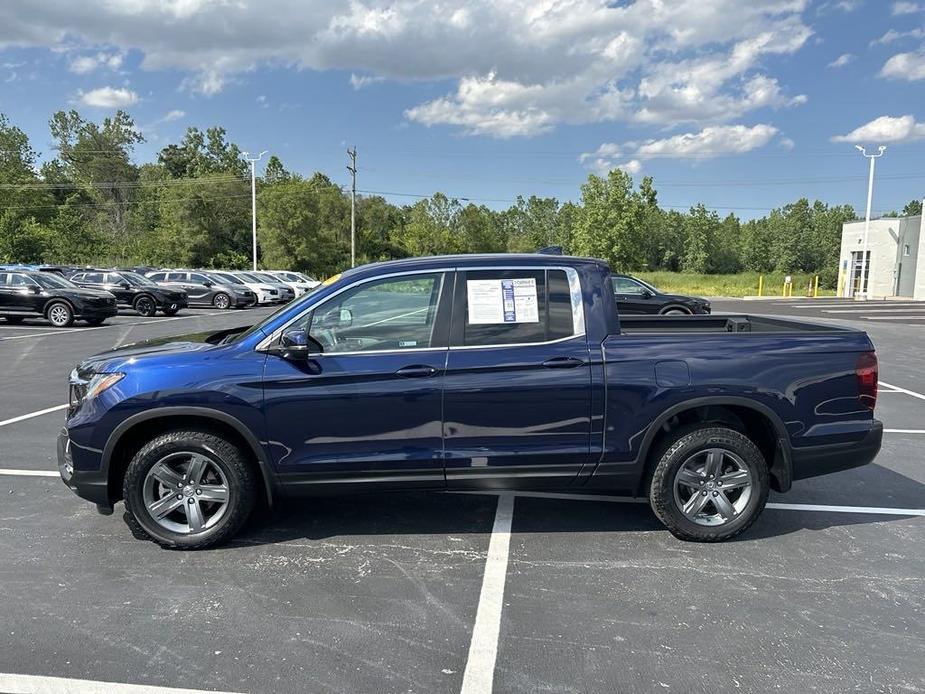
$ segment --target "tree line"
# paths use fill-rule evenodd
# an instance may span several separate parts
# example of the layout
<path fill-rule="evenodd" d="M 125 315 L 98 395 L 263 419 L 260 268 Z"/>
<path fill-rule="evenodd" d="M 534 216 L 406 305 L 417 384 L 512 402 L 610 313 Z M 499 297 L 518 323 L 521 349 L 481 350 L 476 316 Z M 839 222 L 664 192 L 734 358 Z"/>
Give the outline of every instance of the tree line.
<path fill-rule="evenodd" d="M 251 222 L 249 166 L 237 144 L 230 142 L 223 127 L 189 128 L 181 141 L 162 148 L 154 162 L 133 163 L 134 147 L 145 140 L 130 116 L 121 110 L 97 124 L 72 110 L 56 112 L 48 122 L 56 156 L 37 166 L 38 156 L 25 133 L 0 112 L 0 262 L 244 268 L 250 262 Z M 578 202 L 560 202 L 553 197 L 520 197 L 504 211 L 457 200 L 439 192 L 408 205 L 396 205 L 377 195 L 357 196 L 357 262 L 430 254 L 489 252 L 524 252 L 550 245 L 562 246 L 565 252 L 602 258 L 621 271 L 662 270 L 728 274 L 743 270 L 821 273 L 823 285 L 835 285 L 842 223 L 856 218 L 853 207 L 800 199 L 746 223 L 731 213 L 723 218 L 700 203 L 684 212 L 661 208 L 653 179 L 645 176 L 637 186 L 629 175 L 616 169 L 605 175 L 588 175 Z M 294 269 L 323 277 L 347 268 L 350 257 L 350 195 L 320 171 L 307 178 L 287 169 L 278 157 L 272 155 L 257 186 L 259 257 L 263 267 Z M 914 202 L 903 213 L 915 213 Z"/>

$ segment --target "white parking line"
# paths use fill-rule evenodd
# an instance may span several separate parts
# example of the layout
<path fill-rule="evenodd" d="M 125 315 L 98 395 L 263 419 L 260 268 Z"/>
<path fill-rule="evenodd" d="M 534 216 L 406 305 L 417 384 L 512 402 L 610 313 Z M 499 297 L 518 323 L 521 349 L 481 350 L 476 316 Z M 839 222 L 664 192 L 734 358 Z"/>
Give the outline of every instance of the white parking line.
<path fill-rule="evenodd" d="M 0 673 L 0 692 L 7 694 L 206 694 L 206 690 L 185 689 L 147 685 L 127 684 L 66 678 L 4 673 Z M 221 693 L 211 692 L 211 694 L 223 694 Z"/>
<path fill-rule="evenodd" d="M 913 397 L 920 399 L 925 400 L 925 395 L 894 385 L 881 381 L 879 383 L 880 386 L 885 386 L 889 388 L 894 392 L 900 392 Z"/>
<path fill-rule="evenodd" d="M 840 313 L 856 313 L 871 314 L 875 313 L 879 314 L 884 313 L 910 313 L 925 312 L 925 306 L 921 306 L 914 308 L 878 308 L 872 309 L 868 308 L 860 309 L 823 309 L 822 312 L 835 314 Z"/>
<path fill-rule="evenodd" d="M 906 320 L 910 321 L 921 320 L 925 320 L 925 315 L 921 316 L 918 315 L 914 316 L 868 316 L 860 316 L 868 320 Z"/>
<path fill-rule="evenodd" d="M 884 433 L 914 434 L 925 434 L 925 429 L 884 429 Z"/>
<path fill-rule="evenodd" d="M 880 515 L 915 516 L 925 516 L 925 509 L 849 506 L 788 503 L 768 502 L 766 508 L 776 510 L 852 513 Z M 641 498 L 592 494 L 543 492 L 512 492 L 515 497 L 523 497 L 605 502 L 612 503 L 648 503 L 646 499 Z M 507 492 L 498 492 L 491 490 L 470 490 L 451 493 L 467 494 L 500 495 Z"/>
<path fill-rule="evenodd" d="M 148 325 L 156 323 L 181 320 L 206 316 L 229 314 L 225 311 L 211 311 L 203 313 L 169 317 L 124 323 L 117 323 L 109 325 L 60 329 L 51 331 L 47 330 L 42 332 L 24 335 L 18 335 L 7 337 L 3 335 L 2 330 L 0 330 L 0 342 L 21 339 L 61 334 L 73 334 L 88 331 L 102 330 L 132 326 L 143 325 Z M 1 329 L 6 326 L 0 326 Z"/>
<path fill-rule="evenodd" d="M 488 694 L 492 692 L 506 576 L 514 502 L 514 496 L 509 493 L 499 493 L 495 518 L 490 541 L 476 617 L 460 694 Z"/>
<path fill-rule="evenodd" d="M 19 416 L 6 420 L 0 421 L 0 427 L 16 423 L 22 421 L 67 408 L 68 404 L 62 404 Z"/>
<path fill-rule="evenodd" d="M 33 470 L 11 469 L 0 469 L 0 476 L 13 476 L 36 477 L 56 477 L 60 476 L 59 472 L 50 470 Z"/>

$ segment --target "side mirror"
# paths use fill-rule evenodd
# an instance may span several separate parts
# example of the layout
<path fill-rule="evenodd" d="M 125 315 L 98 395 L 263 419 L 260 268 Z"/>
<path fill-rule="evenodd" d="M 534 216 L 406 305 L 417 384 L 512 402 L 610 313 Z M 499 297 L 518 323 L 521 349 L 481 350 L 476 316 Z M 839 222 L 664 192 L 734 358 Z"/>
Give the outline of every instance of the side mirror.
<path fill-rule="evenodd" d="M 203 286 L 207 287 L 211 287 L 215 285 L 214 284 L 212 281 L 208 280 L 206 280 L 203 284 Z"/>
<path fill-rule="evenodd" d="M 653 297 L 654 295 L 651 291 L 647 289 L 643 289 L 641 293 L 642 298 L 645 299 L 649 299 Z"/>
<path fill-rule="evenodd" d="M 294 329 L 286 332 L 281 336 L 279 344 L 273 351 L 284 359 L 295 361 L 306 360 L 313 353 L 323 353 L 323 346 L 303 329 Z"/>
<path fill-rule="evenodd" d="M 353 320 L 352 312 L 350 309 L 342 308 L 339 313 L 339 325 L 342 327 L 351 327 Z"/>
<path fill-rule="evenodd" d="M 120 286 L 125 289 L 130 289 L 131 287 L 131 285 L 127 282 L 121 282 L 119 286 Z"/>
<path fill-rule="evenodd" d="M 41 293 L 42 289 L 40 286 L 36 285 L 29 285 L 29 291 L 34 294 L 37 294 Z"/>

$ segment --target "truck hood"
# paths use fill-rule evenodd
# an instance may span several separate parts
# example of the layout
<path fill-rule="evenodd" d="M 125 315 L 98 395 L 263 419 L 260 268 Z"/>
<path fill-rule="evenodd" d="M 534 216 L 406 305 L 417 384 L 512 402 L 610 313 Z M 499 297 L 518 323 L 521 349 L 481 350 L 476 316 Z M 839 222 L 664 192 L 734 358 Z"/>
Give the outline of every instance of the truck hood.
<path fill-rule="evenodd" d="M 236 328 L 187 334 L 179 336 L 156 338 L 126 345 L 95 355 L 84 360 L 78 367 L 78 371 L 82 374 L 118 371 L 142 361 L 175 357 L 180 358 L 193 354 L 207 352 L 224 347 L 222 341 L 248 329 L 250 325 Z"/>

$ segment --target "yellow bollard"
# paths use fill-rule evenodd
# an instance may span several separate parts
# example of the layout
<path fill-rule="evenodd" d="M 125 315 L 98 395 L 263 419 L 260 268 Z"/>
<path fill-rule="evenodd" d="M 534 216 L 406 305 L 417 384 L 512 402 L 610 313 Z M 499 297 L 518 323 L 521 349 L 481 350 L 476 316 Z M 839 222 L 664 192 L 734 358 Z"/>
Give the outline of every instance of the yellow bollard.
<path fill-rule="evenodd" d="M 760 298 L 763 294 L 763 275 L 759 275 L 758 290 L 758 295 Z"/>
<path fill-rule="evenodd" d="M 814 298 L 818 298 L 819 277 L 817 274 L 814 278 L 814 282 L 813 295 Z"/>

